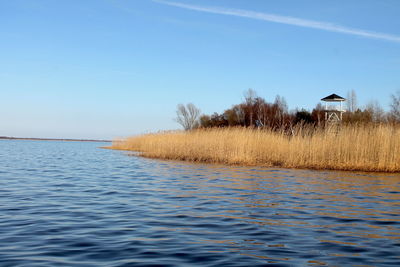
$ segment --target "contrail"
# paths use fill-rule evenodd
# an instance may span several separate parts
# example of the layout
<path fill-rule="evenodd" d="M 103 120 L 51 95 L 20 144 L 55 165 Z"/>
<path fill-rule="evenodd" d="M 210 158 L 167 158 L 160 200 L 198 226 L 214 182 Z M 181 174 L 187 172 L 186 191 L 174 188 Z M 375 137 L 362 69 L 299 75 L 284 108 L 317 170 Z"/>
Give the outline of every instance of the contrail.
<path fill-rule="evenodd" d="M 161 0 L 151 0 L 155 2 L 162 4 L 181 8 L 203 12 L 225 15 L 241 17 L 283 24 L 291 25 L 308 28 L 312 28 L 327 31 L 360 36 L 368 38 L 378 39 L 400 43 L 400 36 L 396 35 L 382 33 L 353 28 L 339 25 L 327 22 L 323 22 L 303 19 L 299 18 L 251 11 L 239 9 L 234 9 L 219 7 L 211 7 L 194 5 L 176 2 L 173 2 Z"/>

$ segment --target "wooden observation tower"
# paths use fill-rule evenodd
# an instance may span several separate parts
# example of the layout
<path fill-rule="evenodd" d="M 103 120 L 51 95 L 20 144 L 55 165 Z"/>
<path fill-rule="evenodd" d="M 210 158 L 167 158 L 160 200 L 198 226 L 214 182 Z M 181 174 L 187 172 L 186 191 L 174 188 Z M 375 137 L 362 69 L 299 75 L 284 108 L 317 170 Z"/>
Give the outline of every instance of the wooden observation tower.
<path fill-rule="evenodd" d="M 342 116 L 345 111 L 342 104 L 346 99 L 342 97 L 335 94 L 331 94 L 331 95 L 321 99 L 321 101 L 325 102 L 325 121 L 328 123 L 338 123 L 342 121 L 343 116 Z"/>

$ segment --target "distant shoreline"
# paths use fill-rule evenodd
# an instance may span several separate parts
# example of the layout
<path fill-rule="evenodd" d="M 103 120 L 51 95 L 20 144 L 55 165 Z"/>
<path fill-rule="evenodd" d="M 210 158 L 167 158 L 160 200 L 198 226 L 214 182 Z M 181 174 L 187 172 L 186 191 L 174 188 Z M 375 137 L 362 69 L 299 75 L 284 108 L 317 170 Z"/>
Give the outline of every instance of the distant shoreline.
<path fill-rule="evenodd" d="M 83 142 L 111 142 L 111 140 L 105 140 L 87 139 L 77 139 L 59 138 L 30 138 L 20 137 L 16 137 L 0 136 L 0 140 L 21 140 L 40 141 L 64 141 Z"/>

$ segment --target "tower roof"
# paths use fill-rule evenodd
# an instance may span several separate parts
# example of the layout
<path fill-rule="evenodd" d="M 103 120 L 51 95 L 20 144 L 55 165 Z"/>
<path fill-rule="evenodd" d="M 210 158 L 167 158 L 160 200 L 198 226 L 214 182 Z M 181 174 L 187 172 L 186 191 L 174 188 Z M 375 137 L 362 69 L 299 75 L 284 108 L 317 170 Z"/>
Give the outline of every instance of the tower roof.
<path fill-rule="evenodd" d="M 346 99 L 336 94 L 332 94 L 328 96 L 321 99 L 323 101 L 329 101 L 327 102 L 334 101 L 345 101 Z"/>

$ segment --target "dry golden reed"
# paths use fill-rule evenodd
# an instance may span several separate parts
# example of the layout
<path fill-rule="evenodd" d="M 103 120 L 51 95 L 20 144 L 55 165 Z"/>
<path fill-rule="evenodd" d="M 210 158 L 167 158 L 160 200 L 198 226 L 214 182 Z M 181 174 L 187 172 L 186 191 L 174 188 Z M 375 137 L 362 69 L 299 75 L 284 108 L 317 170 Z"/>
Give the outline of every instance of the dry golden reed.
<path fill-rule="evenodd" d="M 315 129 L 304 127 L 299 127 L 290 135 L 283 132 L 261 129 L 239 128 L 221 128 L 201 129 L 190 131 L 163 132 L 154 134 L 147 134 L 114 141 L 111 149 L 138 151 L 144 156 L 153 158 L 229 164 L 242 165 L 275 166 L 291 168 L 302 168 L 394 172 L 400 172 L 400 127 L 391 125 L 353 126 L 332 127 L 328 129 Z"/>

